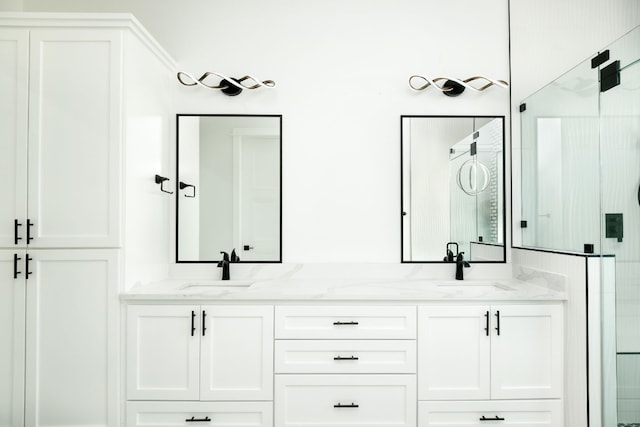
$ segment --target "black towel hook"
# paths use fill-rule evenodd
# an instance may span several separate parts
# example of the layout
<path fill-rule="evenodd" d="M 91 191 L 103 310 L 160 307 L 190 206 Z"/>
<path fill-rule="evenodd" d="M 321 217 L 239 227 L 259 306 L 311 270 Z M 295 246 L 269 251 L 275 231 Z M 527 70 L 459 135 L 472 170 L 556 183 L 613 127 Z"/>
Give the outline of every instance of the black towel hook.
<path fill-rule="evenodd" d="M 168 191 L 164 189 L 163 185 L 165 181 L 169 181 L 169 178 L 161 176 L 157 174 L 155 176 L 155 182 L 156 184 L 160 184 L 160 188 L 162 192 L 164 192 L 168 194 L 173 194 L 173 192 Z"/>
<path fill-rule="evenodd" d="M 196 196 L 196 189 L 195 185 L 185 183 L 181 181 L 179 183 L 179 188 L 180 190 L 184 190 L 185 188 L 189 188 L 189 187 L 193 188 L 193 192 L 192 195 L 187 194 L 183 195 L 188 198 L 195 198 Z"/>

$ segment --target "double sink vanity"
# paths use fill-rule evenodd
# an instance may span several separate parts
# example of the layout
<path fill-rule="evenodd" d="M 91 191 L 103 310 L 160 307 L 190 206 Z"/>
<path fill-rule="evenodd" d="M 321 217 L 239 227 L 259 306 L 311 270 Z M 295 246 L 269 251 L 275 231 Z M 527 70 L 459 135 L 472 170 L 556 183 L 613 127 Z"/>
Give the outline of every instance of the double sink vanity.
<path fill-rule="evenodd" d="M 315 279 L 290 278 L 265 280 L 194 281 L 170 280 L 132 288 L 120 297 L 126 306 L 127 426 L 202 424 L 220 426 L 292 427 L 367 426 L 521 425 L 562 426 L 564 292 L 518 280 L 478 281 Z"/>

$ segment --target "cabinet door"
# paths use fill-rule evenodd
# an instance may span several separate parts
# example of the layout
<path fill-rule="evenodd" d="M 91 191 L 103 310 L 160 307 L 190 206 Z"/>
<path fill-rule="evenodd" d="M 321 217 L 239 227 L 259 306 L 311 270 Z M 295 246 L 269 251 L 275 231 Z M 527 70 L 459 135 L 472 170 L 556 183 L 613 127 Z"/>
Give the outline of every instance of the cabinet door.
<path fill-rule="evenodd" d="M 0 169 L 0 233 L 0 247 L 16 247 L 14 222 L 16 218 L 23 226 L 18 228 L 18 237 L 24 237 L 24 224 L 27 214 L 27 139 L 28 85 L 28 45 L 29 35 L 28 30 L 0 29 Z M 26 244 L 23 238 L 18 244 Z"/>
<path fill-rule="evenodd" d="M 25 325 L 25 292 L 24 267 L 25 253 L 13 251 L 0 251 L 0 407 L 0 426 L 14 427 L 23 426 L 24 402 L 24 347 Z M 18 278 L 14 279 L 14 271 L 19 271 Z M 13 264 L 18 261 L 18 265 Z"/>
<path fill-rule="evenodd" d="M 128 305 L 127 310 L 127 341 L 126 346 L 127 358 L 127 400 L 199 400 L 199 350 L 200 346 L 199 325 L 200 319 L 199 306 L 163 305 Z"/>
<path fill-rule="evenodd" d="M 203 325 L 201 347 L 201 377 L 200 400 L 272 400 L 273 392 L 273 306 L 202 306 Z"/>
<path fill-rule="evenodd" d="M 491 397 L 495 399 L 540 398 L 560 398 L 562 394 L 563 370 L 563 314 L 561 305 L 505 305 L 503 306 L 493 306 L 492 325 L 491 369 L 492 375 Z"/>
<path fill-rule="evenodd" d="M 490 399 L 490 340 L 488 326 L 490 310 L 488 306 L 419 306 L 418 341 L 418 392 L 420 400 Z"/>
<path fill-rule="evenodd" d="M 122 35 L 115 30 L 80 28 L 76 29 L 50 28 L 32 30 L 30 38 L 30 54 L 28 214 L 33 224 L 31 228 L 32 247 L 116 247 L 120 245 L 120 199 L 121 87 Z"/>
<path fill-rule="evenodd" d="M 25 426 L 116 426 L 118 421 L 118 361 L 120 353 L 118 343 L 118 255 L 116 250 L 34 250 L 26 255 L 31 259 L 29 266 L 30 277 L 26 280 L 26 383 Z"/>
<path fill-rule="evenodd" d="M 456 402 L 418 402 L 418 427 L 487 426 L 498 425 L 502 427 L 518 426 L 555 427 L 562 427 L 562 408 L 560 400 L 542 400 L 538 401 L 478 401 Z"/>

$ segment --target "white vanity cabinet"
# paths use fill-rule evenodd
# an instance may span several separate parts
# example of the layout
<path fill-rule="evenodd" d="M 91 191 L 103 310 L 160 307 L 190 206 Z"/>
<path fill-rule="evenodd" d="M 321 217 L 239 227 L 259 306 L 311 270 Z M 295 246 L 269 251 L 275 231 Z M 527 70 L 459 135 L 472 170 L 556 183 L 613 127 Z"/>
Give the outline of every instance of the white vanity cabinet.
<path fill-rule="evenodd" d="M 0 250 L 0 318 L 0 379 L 0 424 L 9 426 L 74 425 L 91 425 L 98 426 L 117 425 L 118 349 L 118 307 L 117 288 L 112 285 L 118 280 L 119 262 L 117 250 L 40 250 L 35 255 L 22 251 Z M 28 266 L 14 263 L 14 256 L 23 260 L 31 258 Z"/>
<path fill-rule="evenodd" d="M 143 419 L 162 421 L 163 425 L 184 425 L 171 423 L 193 417 L 202 421 L 204 413 L 225 412 L 229 423 L 246 422 L 247 417 L 260 420 L 261 426 L 271 426 L 272 419 L 269 415 L 273 396 L 273 306 L 211 305 L 141 305 L 129 304 L 127 308 L 127 425 L 145 425 Z M 191 401 L 199 404 L 182 406 L 168 401 Z M 237 402 L 226 407 L 219 402 Z M 228 411 L 238 414 L 238 419 L 232 418 Z M 252 401 L 244 406 L 236 403 L 242 401 Z M 181 419 L 185 411 L 193 414 Z M 141 406 L 139 401 L 152 401 Z M 210 403 L 218 402 L 217 406 Z"/>
<path fill-rule="evenodd" d="M 170 244 L 162 242 L 170 212 L 169 196 L 159 192 L 153 177 L 168 166 L 169 131 L 173 122 L 170 82 L 175 81 L 175 67 L 170 58 L 130 14 L 61 14 L 0 12 L 0 169 L 3 181 L 0 191 L 0 284 L 2 318 L 12 320 L 0 326 L 0 425 L 67 425 L 116 426 L 120 423 L 119 300 L 122 279 L 146 281 L 166 263 Z"/>
<path fill-rule="evenodd" d="M 419 306 L 418 370 L 419 427 L 428 427 L 454 424 L 483 425 L 499 421 L 501 425 L 519 425 L 528 423 L 558 427 L 562 426 L 561 399 L 563 395 L 563 309 L 562 304 L 506 305 L 471 305 L 441 306 Z M 526 399 L 540 399 L 533 402 Z"/>
<path fill-rule="evenodd" d="M 416 306 L 319 306 L 277 306 L 275 313 L 275 388 L 274 411 L 275 425 L 279 427 L 376 426 L 414 427 L 416 423 Z"/>
<path fill-rule="evenodd" d="M 6 27 L 9 22 L 0 15 L 0 70 L 3 76 L 0 101 L 3 113 L 0 117 L 0 165 L 6 180 L 0 191 L 0 246 L 41 248 L 62 247 L 117 247 L 120 243 L 120 227 L 119 168 L 121 120 L 118 113 L 122 102 L 123 35 L 121 30 L 111 29 L 32 26 L 26 21 L 21 27 Z"/>
<path fill-rule="evenodd" d="M 420 400 L 509 399 L 562 398 L 563 326 L 562 306 L 558 304 L 548 305 L 535 305 L 451 306 L 419 306 L 419 334 L 418 343 L 419 396 Z"/>

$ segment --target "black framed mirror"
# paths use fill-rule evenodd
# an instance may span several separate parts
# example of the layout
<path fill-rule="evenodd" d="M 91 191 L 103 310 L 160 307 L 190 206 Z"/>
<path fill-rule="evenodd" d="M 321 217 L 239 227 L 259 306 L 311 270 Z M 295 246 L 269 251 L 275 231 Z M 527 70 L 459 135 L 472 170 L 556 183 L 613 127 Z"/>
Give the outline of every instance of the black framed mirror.
<path fill-rule="evenodd" d="M 451 262 L 462 251 L 465 260 L 476 262 L 506 262 L 505 195 L 504 116 L 422 116 L 402 115 L 401 120 L 401 262 Z"/>
<path fill-rule="evenodd" d="M 185 114 L 178 114 L 176 126 L 177 140 L 176 225 L 176 262 L 208 263 L 219 262 L 222 252 L 230 253 L 234 248 L 241 262 L 281 262 L 282 254 L 281 240 L 282 218 L 282 115 Z"/>

